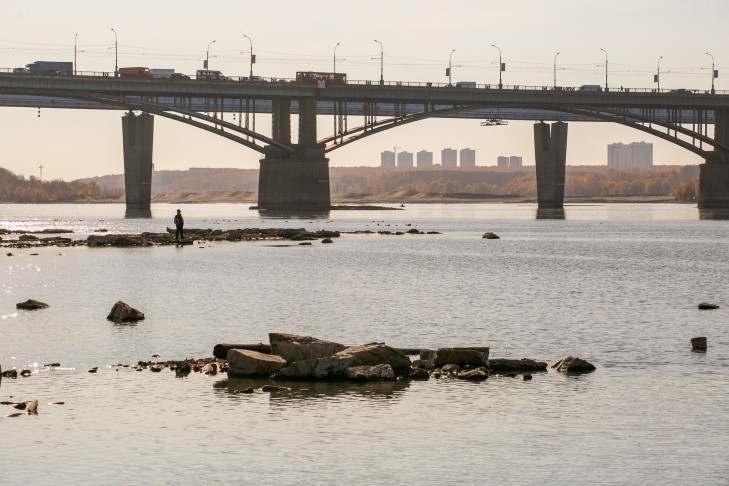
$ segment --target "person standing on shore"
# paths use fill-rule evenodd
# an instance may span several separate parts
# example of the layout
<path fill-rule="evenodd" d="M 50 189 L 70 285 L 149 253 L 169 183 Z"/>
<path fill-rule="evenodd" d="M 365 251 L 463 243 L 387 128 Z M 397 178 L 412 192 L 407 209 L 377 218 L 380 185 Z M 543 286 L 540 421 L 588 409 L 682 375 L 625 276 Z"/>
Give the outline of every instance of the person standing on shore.
<path fill-rule="evenodd" d="M 176 227 L 175 240 L 180 240 L 184 239 L 183 228 L 184 224 L 184 220 L 180 209 L 177 209 L 177 213 L 174 218 L 174 223 Z"/>

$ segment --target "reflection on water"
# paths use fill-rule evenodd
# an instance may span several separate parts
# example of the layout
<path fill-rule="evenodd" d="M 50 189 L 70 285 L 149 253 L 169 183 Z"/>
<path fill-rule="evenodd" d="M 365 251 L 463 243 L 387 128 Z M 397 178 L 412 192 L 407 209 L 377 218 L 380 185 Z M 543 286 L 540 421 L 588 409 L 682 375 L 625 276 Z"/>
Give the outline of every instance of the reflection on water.
<path fill-rule="evenodd" d="M 257 209 L 260 218 L 271 219 L 308 219 L 312 220 L 321 219 L 328 219 L 330 215 L 330 211 L 328 209 L 290 210 L 268 210 L 253 208 L 250 209 Z"/>
<path fill-rule="evenodd" d="M 125 219 L 148 219 L 152 218 L 152 214 L 151 209 L 131 209 L 127 208 L 125 212 Z"/>
<path fill-rule="evenodd" d="M 705 209 L 699 208 L 699 220 L 729 220 L 729 209 Z"/>
<path fill-rule="evenodd" d="M 280 400 L 289 401 L 333 397 L 339 395 L 353 395 L 384 399 L 394 399 L 399 397 L 401 393 L 409 387 L 409 382 L 405 380 L 386 382 L 351 383 L 347 382 L 300 382 L 296 381 L 272 382 L 268 379 L 238 378 L 230 378 L 214 382 L 214 388 L 236 395 L 249 388 L 253 388 L 255 393 L 260 393 L 263 386 L 272 385 L 286 389 L 269 392 L 272 400 Z"/>
<path fill-rule="evenodd" d="M 549 219 L 556 220 L 560 220 L 565 219 L 565 213 L 564 209 L 537 209 L 536 218 L 538 220 L 545 220 Z"/>

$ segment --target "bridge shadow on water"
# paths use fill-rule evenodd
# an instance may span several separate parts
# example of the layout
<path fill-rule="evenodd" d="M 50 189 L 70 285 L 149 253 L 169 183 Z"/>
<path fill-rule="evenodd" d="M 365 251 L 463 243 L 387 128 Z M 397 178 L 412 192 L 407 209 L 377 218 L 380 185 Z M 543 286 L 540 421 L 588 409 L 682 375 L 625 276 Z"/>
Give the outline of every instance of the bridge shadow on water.
<path fill-rule="evenodd" d="M 699 208 L 699 220 L 729 220 L 729 209 L 703 209 Z"/>
<path fill-rule="evenodd" d="M 291 210 L 269 210 L 257 209 L 260 218 L 265 219 L 328 219 L 330 215 L 330 209 Z"/>
<path fill-rule="evenodd" d="M 152 214 L 151 209 L 131 209 L 127 208 L 125 212 L 125 219 L 152 219 Z"/>
<path fill-rule="evenodd" d="M 546 220 L 550 219 L 555 220 L 561 220 L 565 219 L 565 209 L 537 209 L 536 216 L 536 220 Z"/>

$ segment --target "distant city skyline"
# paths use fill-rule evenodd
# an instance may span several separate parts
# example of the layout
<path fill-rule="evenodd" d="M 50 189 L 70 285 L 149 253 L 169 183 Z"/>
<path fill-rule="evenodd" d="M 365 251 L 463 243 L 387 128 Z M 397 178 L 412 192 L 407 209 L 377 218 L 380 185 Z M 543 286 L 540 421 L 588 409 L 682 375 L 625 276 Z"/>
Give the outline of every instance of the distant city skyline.
<path fill-rule="evenodd" d="M 349 79 L 415 82 L 454 83 L 465 81 L 497 86 L 501 78 L 504 87 L 605 85 L 652 89 L 659 70 L 661 89 L 710 89 L 712 65 L 720 74 L 714 79 L 716 91 L 729 90 L 729 45 L 726 41 L 725 19 L 729 16 L 729 1 L 703 0 L 688 7 L 678 0 L 600 1 L 556 0 L 548 3 L 517 0 L 496 4 L 472 1 L 458 2 L 458 8 L 443 9 L 440 2 L 425 0 L 418 3 L 373 1 L 361 6 L 328 1 L 316 2 L 243 3 L 223 0 L 203 9 L 197 2 L 179 0 L 172 9 L 167 3 L 132 0 L 116 3 L 77 0 L 72 2 L 3 0 L 0 21 L 0 69 L 11 70 L 39 60 L 75 61 L 78 71 L 113 72 L 118 58 L 118 67 L 141 66 L 193 74 L 208 59 L 210 68 L 231 75 L 292 78 L 298 70 L 333 71 L 347 73 Z M 0 139 L 4 142 L 1 166 L 21 175 L 37 175 L 42 164 L 44 179 L 70 179 L 123 172 L 121 141 L 121 111 L 83 111 L 0 107 Z M 534 165 L 533 122 L 512 121 L 502 126 L 480 126 L 480 120 L 450 120 L 428 119 L 371 136 L 329 153 L 330 166 L 376 166 L 382 147 L 413 147 L 412 151 L 439 147 L 470 148 L 477 152 L 477 165 L 495 165 L 498 155 L 522 154 L 525 165 Z M 154 162 L 156 170 L 178 170 L 193 167 L 257 168 L 260 154 L 210 133 L 155 116 Z M 654 164 L 701 164 L 701 158 L 670 143 L 629 128 L 606 123 L 569 123 L 567 165 L 604 165 L 606 145 L 617 141 L 654 143 Z M 332 117 L 319 116 L 319 138 L 332 134 Z M 256 115 L 256 129 L 270 135 L 270 115 Z M 362 118 L 349 117 L 348 126 L 362 125 Z"/>

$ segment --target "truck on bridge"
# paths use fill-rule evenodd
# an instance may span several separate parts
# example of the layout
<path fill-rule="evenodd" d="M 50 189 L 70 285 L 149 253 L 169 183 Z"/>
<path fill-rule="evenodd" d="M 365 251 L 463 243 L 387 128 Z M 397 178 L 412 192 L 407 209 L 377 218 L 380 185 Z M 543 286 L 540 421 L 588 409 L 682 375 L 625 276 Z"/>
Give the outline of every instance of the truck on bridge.
<path fill-rule="evenodd" d="M 346 73 L 309 72 L 296 72 L 296 83 L 315 84 L 319 87 L 326 87 L 326 85 L 343 85 L 347 84 Z"/>
<path fill-rule="evenodd" d="M 53 75 L 63 75 L 68 76 L 73 75 L 73 62 L 45 61 L 36 61 L 36 62 L 26 65 L 24 72 L 32 74 Z"/>

